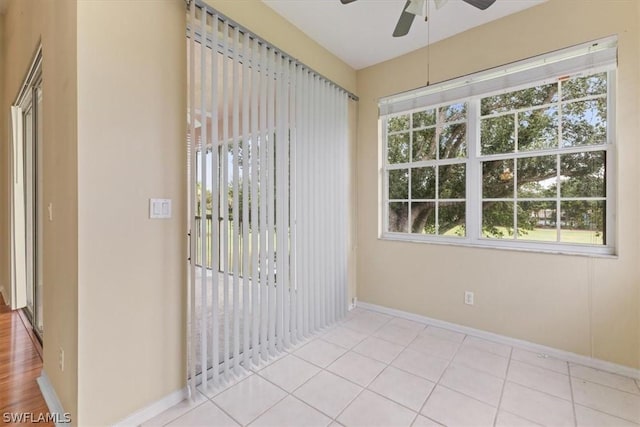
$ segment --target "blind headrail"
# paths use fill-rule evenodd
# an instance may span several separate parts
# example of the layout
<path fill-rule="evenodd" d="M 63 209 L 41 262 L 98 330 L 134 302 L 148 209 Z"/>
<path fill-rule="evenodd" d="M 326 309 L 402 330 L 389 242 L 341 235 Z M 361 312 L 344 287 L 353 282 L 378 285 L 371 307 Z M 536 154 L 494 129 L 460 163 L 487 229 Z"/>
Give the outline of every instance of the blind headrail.
<path fill-rule="evenodd" d="M 243 26 L 232 19 L 221 13 L 216 10 L 202 0 L 195 0 L 195 2 L 190 1 L 188 4 L 189 7 L 195 3 L 195 6 L 205 11 L 209 16 L 217 16 L 220 21 L 227 22 L 231 28 L 238 28 L 240 34 L 249 34 L 250 39 L 257 40 L 259 44 L 266 46 L 269 49 L 280 52 L 282 55 L 287 57 L 290 61 L 331 84 L 347 94 L 349 98 L 355 101 L 359 101 L 359 97 L 319 72 L 304 63 L 292 55 L 268 42 L 263 38 L 250 31 Z"/>

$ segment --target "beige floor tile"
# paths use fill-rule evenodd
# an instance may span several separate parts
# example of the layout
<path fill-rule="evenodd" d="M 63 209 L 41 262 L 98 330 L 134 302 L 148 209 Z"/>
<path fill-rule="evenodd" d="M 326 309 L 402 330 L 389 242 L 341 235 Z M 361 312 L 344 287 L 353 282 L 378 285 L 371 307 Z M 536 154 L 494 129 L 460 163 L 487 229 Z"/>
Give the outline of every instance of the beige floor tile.
<path fill-rule="evenodd" d="M 628 393 L 622 391 L 598 384 L 586 381 L 576 378 L 572 378 L 573 395 L 575 403 L 633 422 L 640 423 L 640 395 Z"/>
<path fill-rule="evenodd" d="M 505 386 L 501 403 L 501 408 L 511 413 L 540 424 L 554 426 L 558 427 L 563 426 L 574 426 L 574 421 L 573 408 L 571 402 L 507 381 Z"/>
<path fill-rule="evenodd" d="M 504 380 L 480 371 L 460 365 L 456 365 L 455 362 L 449 366 L 440 380 L 440 384 L 481 401 L 497 407 L 499 403 L 504 383 Z"/>
<path fill-rule="evenodd" d="M 568 375 L 564 375 L 553 371 L 518 361 L 512 360 L 510 364 L 507 378 L 508 380 L 534 389 L 540 391 L 545 392 L 570 401 L 572 399 L 570 383 Z"/>
<path fill-rule="evenodd" d="M 379 361 L 386 364 L 390 363 L 402 352 L 405 347 L 376 337 L 369 337 L 353 348 L 353 351 Z"/>
<path fill-rule="evenodd" d="M 250 424 L 251 427 L 326 427 L 333 421 L 315 409 L 292 396 L 288 396 L 267 411 Z"/>
<path fill-rule="evenodd" d="M 617 389 L 623 391 L 636 394 L 640 394 L 640 392 L 634 379 L 627 377 L 576 364 L 569 364 L 571 376 Z"/>
<path fill-rule="evenodd" d="M 433 388 L 435 384 L 425 379 L 390 366 L 385 369 L 367 388 L 415 411 L 419 411 Z"/>
<path fill-rule="evenodd" d="M 515 415 L 501 410 L 498 414 L 496 421 L 495 427 L 536 427 L 541 425 Z"/>
<path fill-rule="evenodd" d="M 369 335 L 382 327 L 386 322 L 375 318 L 363 317 L 363 314 L 356 317 L 343 323 L 341 326 L 354 330 L 363 334 Z"/>
<path fill-rule="evenodd" d="M 328 371 L 332 372 L 357 384 L 365 387 L 374 380 L 375 377 L 384 369 L 386 365 L 380 362 L 351 351 L 338 359 L 327 368 Z"/>
<path fill-rule="evenodd" d="M 442 425 L 428 418 L 421 415 L 418 415 L 412 425 L 412 427 L 438 427 L 442 426 Z"/>
<path fill-rule="evenodd" d="M 568 364 L 566 361 L 555 358 L 542 353 L 538 353 L 518 348 L 514 348 L 511 356 L 512 360 L 516 360 L 547 369 L 563 374 L 568 375 Z"/>
<path fill-rule="evenodd" d="M 316 365 L 324 368 L 330 364 L 347 351 L 346 349 L 340 346 L 321 339 L 317 339 L 297 350 L 293 354 L 298 357 Z"/>
<path fill-rule="evenodd" d="M 416 416 L 416 413 L 372 392 L 365 390 L 352 402 L 338 418 L 338 422 L 349 427 L 400 427 L 404 426 L 409 427 Z"/>
<path fill-rule="evenodd" d="M 496 412 L 496 408 L 465 395 L 439 385 L 438 384 L 432 393 L 423 408 L 421 414 L 447 426 L 454 426 L 458 427 L 467 426 L 492 426 Z"/>
<path fill-rule="evenodd" d="M 229 375 L 221 374 L 218 382 L 216 383 L 211 379 L 209 379 L 206 390 L 202 386 L 198 387 L 199 391 L 208 397 L 211 398 L 221 393 L 236 384 L 254 374 L 254 372 L 252 371 L 242 369 L 237 373 L 230 371 Z M 268 366 L 281 358 L 281 357 L 272 359 L 262 367 Z M 286 354 L 282 357 L 286 356 Z"/>
<path fill-rule="evenodd" d="M 463 346 L 468 347 L 472 347 L 484 351 L 498 355 L 504 357 L 509 357 L 511 352 L 511 347 L 507 345 L 499 343 L 472 336 L 467 336 L 463 342 Z"/>
<path fill-rule="evenodd" d="M 629 421 L 616 417 L 579 405 L 575 405 L 577 424 L 578 427 L 636 427 L 639 425 Z"/>
<path fill-rule="evenodd" d="M 419 332 L 425 328 L 425 324 L 418 322 L 401 318 L 395 317 L 389 321 L 389 325 L 397 326 L 401 328 L 416 331 L 414 332 Z"/>
<path fill-rule="evenodd" d="M 163 426 L 184 414 L 203 404 L 208 399 L 203 395 L 199 391 L 194 399 L 188 398 L 173 406 L 159 414 L 141 424 L 142 427 L 152 427 Z"/>
<path fill-rule="evenodd" d="M 389 322 L 373 334 L 374 336 L 395 344 L 406 346 L 412 342 L 419 333 L 413 329 L 401 327 L 396 325 Z"/>
<path fill-rule="evenodd" d="M 456 354 L 453 360 L 454 363 L 467 366 L 501 378 L 505 378 L 508 364 L 509 362 L 508 358 L 484 351 L 474 347 L 462 346 Z"/>
<path fill-rule="evenodd" d="M 260 371 L 259 375 L 289 392 L 291 392 L 315 375 L 320 371 L 320 368 L 293 355 L 289 355 Z"/>
<path fill-rule="evenodd" d="M 322 338 L 324 340 L 348 349 L 352 348 L 363 340 L 368 336 L 348 328 L 345 328 L 341 326 L 337 326 L 337 327 L 326 333 Z"/>
<path fill-rule="evenodd" d="M 322 371 L 317 375 L 295 391 L 294 395 L 308 404 L 326 414 L 334 418 L 364 389 L 345 379 L 326 371 Z"/>
<path fill-rule="evenodd" d="M 423 335 L 430 335 L 438 338 L 445 339 L 455 342 L 460 343 L 464 342 L 465 334 L 453 331 L 443 328 L 433 326 L 429 326 L 420 333 Z"/>
<path fill-rule="evenodd" d="M 454 342 L 429 335 L 420 335 L 407 347 L 416 351 L 449 360 L 453 358 L 460 345 L 459 343 Z"/>
<path fill-rule="evenodd" d="M 257 375 L 252 376 L 240 382 L 214 398 L 213 402 L 229 414 L 236 420 L 245 425 L 249 423 L 287 395 L 286 392 Z"/>
<path fill-rule="evenodd" d="M 391 365 L 410 373 L 417 375 L 433 382 L 437 382 L 448 365 L 449 361 L 444 359 L 432 356 L 416 351 L 407 348 L 393 361 Z"/>
<path fill-rule="evenodd" d="M 177 427 L 181 426 L 188 427 L 208 426 L 223 427 L 235 427 L 240 425 L 232 419 L 219 408 L 209 401 L 208 401 L 183 415 L 169 424 L 170 427 Z"/>

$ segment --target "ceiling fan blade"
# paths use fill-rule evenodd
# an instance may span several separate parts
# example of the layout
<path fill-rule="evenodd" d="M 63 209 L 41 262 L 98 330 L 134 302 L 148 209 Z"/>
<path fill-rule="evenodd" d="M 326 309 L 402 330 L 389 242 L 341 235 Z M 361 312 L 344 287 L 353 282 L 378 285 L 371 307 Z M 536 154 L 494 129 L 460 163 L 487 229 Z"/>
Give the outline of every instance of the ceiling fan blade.
<path fill-rule="evenodd" d="M 497 0 L 462 0 L 465 2 L 479 9 L 484 10 L 491 6 Z"/>
<path fill-rule="evenodd" d="M 342 4 L 347 4 L 357 1 L 355 0 L 340 0 Z"/>
<path fill-rule="evenodd" d="M 393 37 L 400 37 L 404 36 L 408 33 L 415 18 L 415 15 L 406 11 L 407 7 L 411 4 L 411 0 L 407 0 L 393 33 Z"/>

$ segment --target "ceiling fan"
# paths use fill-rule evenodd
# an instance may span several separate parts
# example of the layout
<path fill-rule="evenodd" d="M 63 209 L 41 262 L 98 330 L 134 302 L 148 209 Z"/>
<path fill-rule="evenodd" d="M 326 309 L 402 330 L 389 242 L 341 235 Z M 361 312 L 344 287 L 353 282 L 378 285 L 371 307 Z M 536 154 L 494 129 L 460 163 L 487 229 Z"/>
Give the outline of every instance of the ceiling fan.
<path fill-rule="evenodd" d="M 424 16 L 426 22 L 427 18 L 425 8 L 427 0 L 407 0 L 393 33 L 393 37 L 401 37 L 406 35 L 409 31 L 416 15 Z M 484 10 L 493 4 L 497 0 L 461 0 L 479 9 Z M 437 9 L 443 6 L 448 0 L 434 0 Z M 347 4 L 357 1 L 355 0 L 340 0 L 342 4 Z"/>

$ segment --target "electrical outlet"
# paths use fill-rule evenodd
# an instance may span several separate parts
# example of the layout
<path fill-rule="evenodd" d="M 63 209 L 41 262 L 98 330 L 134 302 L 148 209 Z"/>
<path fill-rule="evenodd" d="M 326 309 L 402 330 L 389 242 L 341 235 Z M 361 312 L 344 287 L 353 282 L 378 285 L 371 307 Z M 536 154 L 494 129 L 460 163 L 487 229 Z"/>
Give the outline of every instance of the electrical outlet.
<path fill-rule="evenodd" d="M 465 304 L 470 305 L 474 305 L 474 293 L 470 291 L 465 291 L 464 296 L 464 300 Z"/>
<path fill-rule="evenodd" d="M 60 346 L 59 351 L 59 367 L 60 371 L 64 371 L 64 351 Z"/>

